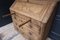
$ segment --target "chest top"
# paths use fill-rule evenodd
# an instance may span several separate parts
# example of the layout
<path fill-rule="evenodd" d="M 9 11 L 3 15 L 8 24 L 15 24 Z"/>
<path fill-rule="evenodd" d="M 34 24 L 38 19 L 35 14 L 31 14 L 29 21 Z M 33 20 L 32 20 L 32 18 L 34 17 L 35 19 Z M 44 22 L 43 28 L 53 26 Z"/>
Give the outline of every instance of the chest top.
<path fill-rule="evenodd" d="M 16 2 L 14 6 L 10 8 L 10 10 L 15 11 L 17 13 L 22 14 L 29 17 L 42 22 L 45 23 L 46 23 L 52 13 L 53 10 L 56 4 L 56 2 L 50 2 L 45 4 L 43 3 L 44 4 L 40 3 L 42 4 L 37 4 L 24 2 Z"/>

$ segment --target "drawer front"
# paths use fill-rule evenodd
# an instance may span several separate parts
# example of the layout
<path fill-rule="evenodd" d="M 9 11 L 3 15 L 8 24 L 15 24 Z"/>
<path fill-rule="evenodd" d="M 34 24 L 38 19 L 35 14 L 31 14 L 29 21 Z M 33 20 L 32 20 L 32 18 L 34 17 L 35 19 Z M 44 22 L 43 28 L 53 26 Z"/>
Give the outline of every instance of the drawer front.
<path fill-rule="evenodd" d="M 34 28 L 30 29 L 32 28 L 29 28 L 30 22 L 27 23 L 19 28 L 19 30 L 25 32 L 23 33 L 29 34 L 29 32 L 31 32 L 38 36 L 41 35 L 37 32 L 38 30 L 39 31 L 38 28 L 32 29 Z M 35 30 L 37 30 L 36 32 Z"/>
<path fill-rule="evenodd" d="M 29 29 L 34 30 L 35 33 L 39 35 L 40 35 L 41 31 L 41 27 L 37 27 L 37 25 L 33 24 L 31 24 L 31 28 Z"/>
<path fill-rule="evenodd" d="M 30 18 L 24 15 L 16 13 L 15 15 L 17 18 L 19 22 L 21 20 L 24 21 L 30 20 Z"/>
<path fill-rule="evenodd" d="M 19 26 L 24 25 L 24 23 L 28 23 L 26 22 L 30 21 L 30 18 L 20 14 L 15 13 L 17 14 L 12 15 L 12 19 L 16 21 Z"/>
<path fill-rule="evenodd" d="M 20 27 L 19 26 L 19 30 L 27 34 L 29 31 L 29 27 L 28 29 L 29 24 L 27 22 L 26 24 Z"/>
<path fill-rule="evenodd" d="M 31 24 L 31 29 L 32 29 L 38 33 L 36 34 L 40 34 L 41 30 L 41 23 L 38 21 L 33 19 L 32 18 L 31 22 L 30 26 Z"/>
<path fill-rule="evenodd" d="M 32 19 L 31 18 L 31 23 L 37 25 L 37 27 L 40 27 L 41 24 L 40 21 L 39 21 Z"/>

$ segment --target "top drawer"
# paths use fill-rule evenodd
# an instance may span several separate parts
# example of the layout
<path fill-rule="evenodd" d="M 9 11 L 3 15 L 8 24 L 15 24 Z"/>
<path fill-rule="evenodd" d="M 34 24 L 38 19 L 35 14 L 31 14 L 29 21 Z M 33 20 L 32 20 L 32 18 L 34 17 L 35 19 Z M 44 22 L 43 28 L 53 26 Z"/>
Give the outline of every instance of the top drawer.
<path fill-rule="evenodd" d="M 30 18 L 21 14 L 14 13 L 16 14 L 12 15 L 12 19 L 15 21 L 18 22 L 18 25 L 21 26 L 30 21 Z M 16 20 L 17 20 L 18 21 L 16 21 Z"/>

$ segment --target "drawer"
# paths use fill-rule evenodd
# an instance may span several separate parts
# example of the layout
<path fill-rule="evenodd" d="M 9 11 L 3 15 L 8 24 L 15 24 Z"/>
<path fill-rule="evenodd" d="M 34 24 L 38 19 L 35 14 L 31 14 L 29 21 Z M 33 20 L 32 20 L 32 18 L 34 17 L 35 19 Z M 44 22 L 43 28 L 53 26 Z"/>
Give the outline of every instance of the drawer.
<path fill-rule="evenodd" d="M 37 27 L 37 25 L 33 24 L 32 23 L 30 29 L 35 31 L 33 32 L 37 34 L 40 35 L 41 31 L 41 27 Z"/>
<path fill-rule="evenodd" d="M 19 26 L 19 30 L 25 33 L 28 33 L 29 29 L 28 27 L 29 25 L 27 22 L 26 24 L 20 27 Z"/>
<path fill-rule="evenodd" d="M 36 34 L 40 34 L 41 30 L 41 23 L 38 21 L 31 19 L 31 21 L 29 27 L 30 29 L 35 31 L 36 32 L 38 33 Z"/>
<path fill-rule="evenodd" d="M 39 36 L 40 34 L 39 35 L 40 30 L 37 28 L 33 26 L 33 28 L 29 28 L 30 26 L 30 22 L 27 23 L 19 28 L 19 30 L 27 34 L 29 34 L 29 32 L 31 32 Z"/>
<path fill-rule="evenodd" d="M 18 13 L 14 13 L 16 14 L 14 15 L 18 17 L 18 20 L 29 20 L 31 18 L 24 15 Z"/>
<path fill-rule="evenodd" d="M 40 21 L 39 21 L 32 19 L 31 18 L 31 23 L 37 25 L 37 27 L 40 27 L 41 24 Z"/>
<path fill-rule="evenodd" d="M 20 14 L 14 14 L 13 16 L 12 14 L 12 19 L 16 21 L 18 24 L 20 26 L 29 21 L 30 21 L 30 18 Z"/>
<path fill-rule="evenodd" d="M 26 30 L 21 32 L 21 30 L 19 31 L 24 34 L 22 35 L 29 40 L 38 40 L 40 37 L 40 35 L 37 35 L 30 30 Z"/>

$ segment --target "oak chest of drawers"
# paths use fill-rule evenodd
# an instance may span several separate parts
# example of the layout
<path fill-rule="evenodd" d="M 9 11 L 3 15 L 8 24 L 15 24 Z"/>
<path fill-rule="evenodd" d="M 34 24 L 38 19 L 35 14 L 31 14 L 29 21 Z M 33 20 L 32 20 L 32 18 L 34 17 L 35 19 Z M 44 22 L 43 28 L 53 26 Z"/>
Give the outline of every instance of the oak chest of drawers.
<path fill-rule="evenodd" d="M 19 32 L 21 32 L 22 35 L 29 40 L 45 40 L 49 31 L 49 30 L 51 26 L 54 15 L 53 11 L 56 5 L 56 2 L 52 2 L 54 1 L 50 2 L 45 2 L 37 4 L 33 3 L 25 2 L 16 2 L 12 5 L 10 9 L 11 13 L 11 14 L 15 14 L 13 15 L 12 16 L 13 21 L 15 29 Z"/>

